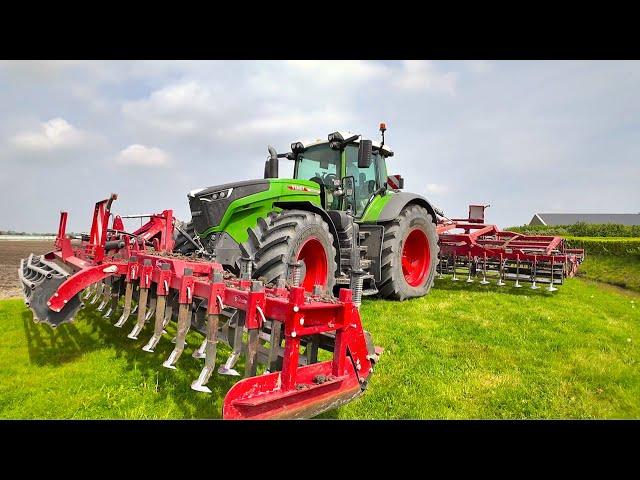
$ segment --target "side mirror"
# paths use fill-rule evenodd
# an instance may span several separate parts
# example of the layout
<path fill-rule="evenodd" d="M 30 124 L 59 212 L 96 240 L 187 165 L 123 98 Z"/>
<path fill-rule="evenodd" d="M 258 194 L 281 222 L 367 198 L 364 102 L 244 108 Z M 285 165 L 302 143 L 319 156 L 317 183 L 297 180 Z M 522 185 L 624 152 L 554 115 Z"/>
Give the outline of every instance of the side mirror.
<path fill-rule="evenodd" d="M 362 139 L 359 144 L 358 157 L 358 168 L 363 168 L 361 169 L 369 168 L 372 162 L 372 141 Z"/>

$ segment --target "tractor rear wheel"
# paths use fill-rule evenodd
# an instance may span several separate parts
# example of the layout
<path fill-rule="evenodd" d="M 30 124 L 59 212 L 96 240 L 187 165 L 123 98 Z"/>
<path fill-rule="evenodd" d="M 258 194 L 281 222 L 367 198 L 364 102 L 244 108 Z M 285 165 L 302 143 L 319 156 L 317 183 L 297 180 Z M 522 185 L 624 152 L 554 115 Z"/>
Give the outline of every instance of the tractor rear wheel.
<path fill-rule="evenodd" d="M 272 283 L 281 278 L 290 279 L 290 263 L 297 261 L 301 263 L 300 285 L 308 291 L 312 291 L 314 285 L 322 285 L 324 292 L 331 292 L 335 283 L 335 274 L 336 268 L 334 239 L 329 230 L 328 224 L 318 214 L 301 210 L 285 210 L 278 212 L 272 212 L 265 218 L 259 218 L 256 227 L 249 229 L 249 240 L 242 245 L 247 253 L 253 256 L 255 265 L 252 277 L 261 279 L 266 283 Z"/>
<path fill-rule="evenodd" d="M 382 260 L 381 279 L 378 289 L 383 298 L 399 300 L 426 295 L 432 286 L 434 281 L 439 250 L 436 229 L 431 215 L 425 208 L 415 204 L 406 206 L 395 220 L 386 224 L 382 248 Z"/>

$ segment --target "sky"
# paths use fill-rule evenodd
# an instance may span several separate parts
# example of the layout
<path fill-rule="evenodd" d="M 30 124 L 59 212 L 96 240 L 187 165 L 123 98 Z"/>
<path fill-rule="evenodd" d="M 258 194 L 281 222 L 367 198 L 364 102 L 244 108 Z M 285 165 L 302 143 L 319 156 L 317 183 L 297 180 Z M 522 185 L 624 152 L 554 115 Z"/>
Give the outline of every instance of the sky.
<path fill-rule="evenodd" d="M 388 162 L 389 173 L 405 177 L 405 190 L 421 194 L 451 217 L 466 216 L 468 204 L 490 204 L 486 219 L 502 227 L 527 224 L 535 212 L 639 213 L 640 205 L 640 61 L 19 61 L 0 64 L 0 230 L 55 232 L 61 210 L 69 211 L 69 231 L 89 230 L 93 203 L 114 192 L 120 195 L 112 210 L 121 214 L 150 213 L 172 208 L 179 219 L 189 220 L 187 193 L 196 188 L 262 177 L 268 144 L 285 153 L 293 141 L 325 139 L 329 133 L 343 129 L 379 141 L 378 123 L 387 123 L 386 142 L 396 153 Z M 280 177 L 292 175 L 292 162 L 281 160 Z"/>

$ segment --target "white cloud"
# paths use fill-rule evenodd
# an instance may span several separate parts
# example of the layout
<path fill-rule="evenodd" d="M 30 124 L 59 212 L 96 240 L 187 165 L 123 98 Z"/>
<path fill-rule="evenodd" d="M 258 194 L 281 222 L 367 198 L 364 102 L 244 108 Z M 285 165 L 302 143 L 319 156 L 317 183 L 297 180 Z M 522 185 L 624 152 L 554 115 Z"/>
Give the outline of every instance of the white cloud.
<path fill-rule="evenodd" d="M 430 183 L 426 185 L 426 191 L 432 194 L 439 195 L 446 194 L 449 190 L 449 188 L 445 185 L 433 183 Z"/>
<path fill-rule="evenodd" d="M 75 127 L 62 118 L 55 118 L 45 122 L 41 123 L 39 131 L 34 131 L 19 133 L 11 138 L 11 143 L 15 146 L 20 149 L 32 151 L 49 151 L 53 150 L 77 147 L 86 143 L 91 138 L 89 134 Z"/>
<path fill-rule="evenodd" d="M 116 157 L 116 163 L 120 165 L 126 165 L 152 167 L 163 167 L 168 166 L 170 162 L 169 155 L 161 149 L 154 147 L 147 147 L 143 145 L 135 144 L 122 150 Z"/>
<path fill-rule="evenodd" d="M 455 95 L 456 91 L 456 74 L 452 72 L 442 73 L 437 70 L 431 61 L 412 60 L 402 61 L 402 71 L 396 75 L 393 82 L 395 86 L 401 89 L 414 92 L 421 90 L 429 90 Z"/>
<path fill-rule="evenodd" d="M 469 60 L 465 62 L 468 69 L 472 72 L 478 74 L 482 74 L 490 72 L 494 67 L 493 63 L 485 60 Z"/>

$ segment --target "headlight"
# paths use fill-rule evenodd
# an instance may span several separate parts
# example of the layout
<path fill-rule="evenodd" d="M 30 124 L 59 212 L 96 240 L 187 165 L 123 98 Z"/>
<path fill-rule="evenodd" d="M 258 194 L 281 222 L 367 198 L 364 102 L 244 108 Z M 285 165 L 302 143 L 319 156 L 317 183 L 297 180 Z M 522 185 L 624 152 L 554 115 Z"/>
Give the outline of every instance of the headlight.
<path fill-rule="evenodd" d="M 212 195 L 212 199 L 214 200 L 218 199 L 218 193 L 213 193 Z"/>
<path fill-rule="evenodd" d="M 219 198 L 225 198 L 226 196 L 226 192 L 224 191 L 219 193 Z"/>

